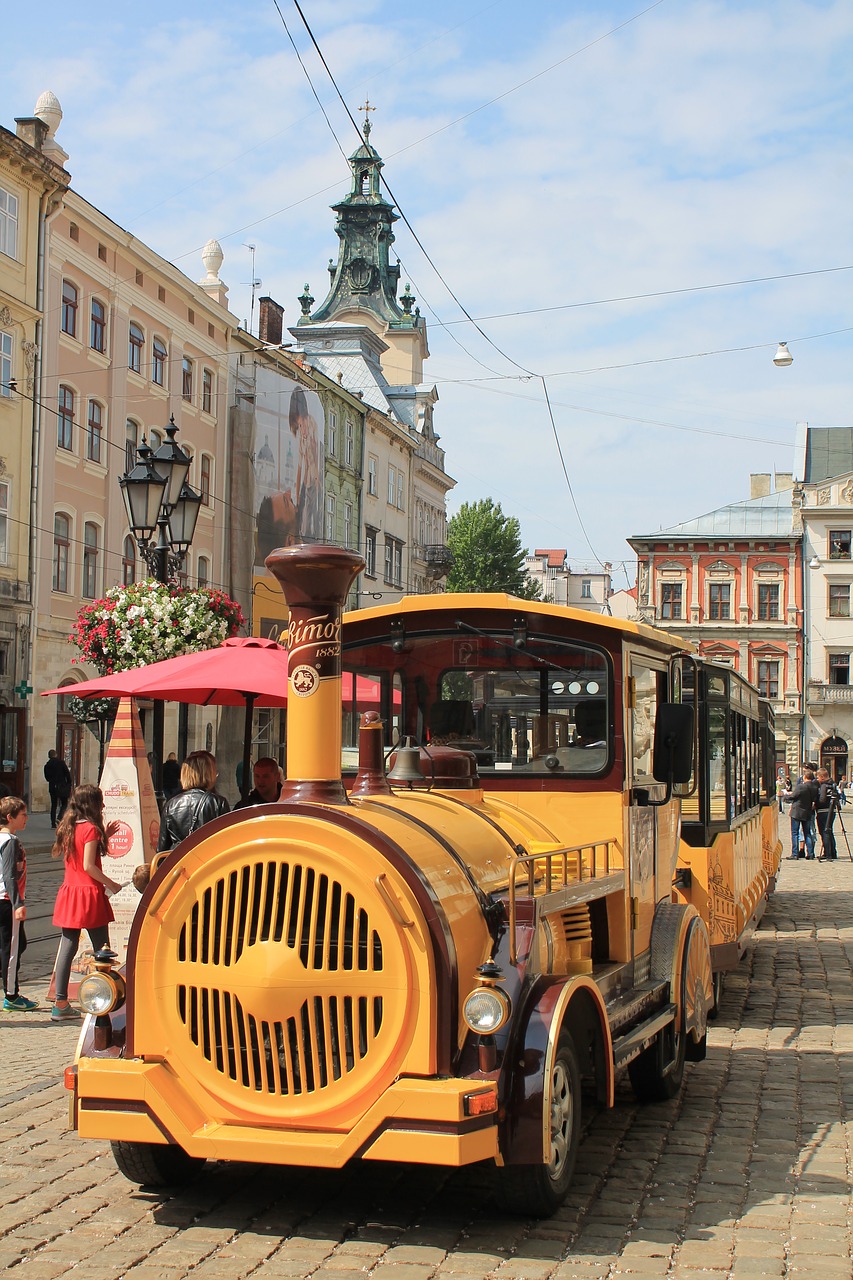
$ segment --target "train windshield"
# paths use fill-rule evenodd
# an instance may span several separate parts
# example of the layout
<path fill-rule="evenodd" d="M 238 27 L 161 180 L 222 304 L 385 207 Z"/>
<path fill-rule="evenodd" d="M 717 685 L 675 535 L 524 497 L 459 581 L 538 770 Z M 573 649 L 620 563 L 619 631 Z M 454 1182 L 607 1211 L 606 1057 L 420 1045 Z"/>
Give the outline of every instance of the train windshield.
<path fill-rule="evenodd" d="M 390 730 L 385 739 L 392 744 L 407 735 L 419 743 L 453 746 L 474 753 L 480 773 L 522 772 L 530 774 L 584 776 L 603 774 L 613 759 L 612 688 L 610 660 L 603 650 L 546 637 L 481 632 L 462 638 L 457 628 L 451 634 L 399 635 L 344 649 L 344 767 L 355 767 L 359 714 L 378 709 Z"/>

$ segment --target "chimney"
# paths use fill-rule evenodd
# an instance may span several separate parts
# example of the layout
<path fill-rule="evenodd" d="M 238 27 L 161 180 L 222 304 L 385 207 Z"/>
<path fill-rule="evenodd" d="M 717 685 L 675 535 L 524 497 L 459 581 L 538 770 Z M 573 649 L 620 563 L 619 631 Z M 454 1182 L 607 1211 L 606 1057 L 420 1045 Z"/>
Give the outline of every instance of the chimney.
<path fill-rule="evenodd" d="M 277 346 L 282 344 L 284 308 L 277 303 L 269 295 L 259 298 L 259 341 Z"/>
<path fill-rule="evenodd" d="M 49 132 L 48 126 L 41 118 L 35 117 L 16 117 L 16 133 L 19 138 L 36 151 L 41 152 Z"/>
<path fill-rule="evenodd" d="M 770 473 L 754 473 L 750 475 L 750 498 L 752 499 L 769 496 L 771 492 L 771 477 Z"/>
<path fill-rule="evenodd" d="M 287 777 L 280 800 L 308 800 L 334 804 L 348 803 L 341 776 L 342 716 L 342 679 L 341 614 L 353 579 L 366 567 L 363 558 L 356 553 L 329 546 L 303 544 L 274 550 L 264 563 L 281 585 L 289 610 L 287 642 L 289 664 L 288 681 Z"/>
<path fill-rule="evenodd" d="M 777 493 L 786 492 L 793 489 L 793 473 L 777 473 L 775 475 L 775 488 Z"/>

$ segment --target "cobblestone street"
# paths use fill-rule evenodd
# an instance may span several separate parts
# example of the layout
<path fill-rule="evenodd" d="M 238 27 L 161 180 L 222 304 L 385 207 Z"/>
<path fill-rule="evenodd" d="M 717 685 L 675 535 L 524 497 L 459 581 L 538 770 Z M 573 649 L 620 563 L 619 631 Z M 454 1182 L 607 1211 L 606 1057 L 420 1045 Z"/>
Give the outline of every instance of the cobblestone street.
<path fill-rule="evenodd" d="M 851 1127 L 845 1099 L 853 1097 L 853 867 L 843 846 L 837 864 L 784 863 L 777 892 L 739 972 L 728 975 L 706 1062 L 688 1066 L 685 1087 L 673 1102 L 640 1108 L 623 1085 L 616 1109 L 592 1118 L 582 1144 L 574 1186 L 564 1210 L 538 1224 L 499 1215 L 491 1202 L 487 1177 L 479 1168 L 460 1172 L 363 1163 L 336 1174 L 240 1166 L 210 1166 L 184 1193 L 164 1195 L 140 1192 L 117 1173 L 106 1145 L 80 1141 L 67 1130 L 62 1068 L 72 1060 L 77 1029 L 50 1023 L 48 1008 L 29 1015 L 0 1015 L 0 1099 L 2 1103 L 2 1207 L 0 1211 L 0 1267 L 27 1280 L 47 1280 L 69 1274 L 82 1280 L 166 1280 L 256 1277 L 312 1277 L 339 1280 L 369 1274 L 407 1280 L 457 1276 L 470 1280 L 595 1280 L 599 1277 L 809 1277 L 848 1280 L 851 1274 Z M 50 947 L 24 958 L 22 990 L 43 998 Z M 46 901 L 58 880 L 42 850 L 30 857 Z"/>

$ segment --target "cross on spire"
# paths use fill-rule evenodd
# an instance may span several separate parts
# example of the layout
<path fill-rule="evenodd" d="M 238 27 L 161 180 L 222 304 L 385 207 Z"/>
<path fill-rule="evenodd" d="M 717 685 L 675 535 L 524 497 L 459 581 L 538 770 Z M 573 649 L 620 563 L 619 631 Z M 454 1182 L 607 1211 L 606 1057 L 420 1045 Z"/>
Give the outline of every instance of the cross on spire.
<path fill-rule="evenodd" d="M 368 140 L 371 129 L 368 113 L 377 109 L 369 104 L 369 97 L 366 96 L 365 104 L 357 109 L 364 112 L 365 116 L 363 128 L 363 133 L 366 143 Z"/>

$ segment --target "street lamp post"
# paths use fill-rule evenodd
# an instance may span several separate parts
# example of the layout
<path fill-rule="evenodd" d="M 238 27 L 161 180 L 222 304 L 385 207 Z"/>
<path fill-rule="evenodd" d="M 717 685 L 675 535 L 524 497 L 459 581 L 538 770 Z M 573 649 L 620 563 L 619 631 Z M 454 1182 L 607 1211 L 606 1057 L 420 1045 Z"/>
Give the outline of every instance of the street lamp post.
<path fill-rule="evenodd" d="M 167 438 L 155 453 L 145 441 L 136 450 L 136 464 L 119 479 L 131 531 L 149 571 L 160 583 L 169 584 L 182 565 L 193 539 L 202 497 L 191 488 L 187 481 L 191 460 L 175 439 L 178 430 L 173 414 L 165 431 Z M 162 808 L 162 770 L 164 735 L 164 704 L 162 700 L 154 700 L 152 717 L 155 793 Z"/>

